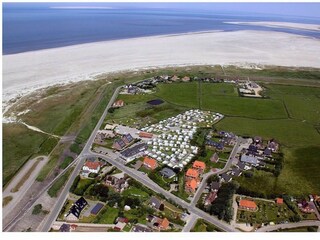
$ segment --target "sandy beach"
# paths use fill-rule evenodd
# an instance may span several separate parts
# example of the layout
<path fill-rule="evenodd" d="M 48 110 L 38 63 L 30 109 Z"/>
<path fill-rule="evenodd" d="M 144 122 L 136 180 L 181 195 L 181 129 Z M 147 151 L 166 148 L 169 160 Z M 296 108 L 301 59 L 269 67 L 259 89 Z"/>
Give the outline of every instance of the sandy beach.
<path fill-rule="evenodd" d="M 92 79 L 98 74 L 119 71 L 179 65 L 213 65 L 217 64 L 226 65 L 235 65 L 254 64 L 320 68 L 320 41 L 315 39 L 297 35 L 276 32 L 252 31 L 238 31 L 234 32 L 208 32 L 148 37 L 110 41 L 93 43 L 29 52 L 3 56 L 3 101 L 5 102 L 23 93 L 29 92 L 34 89 L 71 81 Z"/>
<path fill-rule="evenodd" d="M 263 26 L 273 28 L 288 28 L 300 30 L 301 30 L 320 31 L 320 25 L 314 24 L 293 23 L 289 22 L 268 22 L 265 21 L 261 22 L 224 22 L 227 23 L 231 24 L 248 25 Z"/>

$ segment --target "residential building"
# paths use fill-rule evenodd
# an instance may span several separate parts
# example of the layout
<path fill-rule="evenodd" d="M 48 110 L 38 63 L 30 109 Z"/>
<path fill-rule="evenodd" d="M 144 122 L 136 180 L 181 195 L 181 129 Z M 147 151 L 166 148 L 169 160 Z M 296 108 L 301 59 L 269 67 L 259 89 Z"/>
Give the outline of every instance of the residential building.
<path fill-rule="evenodd" d="M 126 145 L 128 145 L 134 141 L 134 139 L 131 134 L 126 134 L 122 136 L 122 140 L 124 141 Z"/>
<path fill-rule="evenodd" d="M 95 173 L 98 174 L 100 170 L 101 166 L 101 163 L 97 161 L 91 162 L 93 161 L 86 161 L 82 169 L 85 171 L 87 171 L 91 173 Z"/>
<path fill-rule="evenodd" d="M 170 168 L 166 167 L 164 168 L 160 171 L 160 175 L 164 176 L 165 178 L 169 178 L 169 179 L 175 176 L 177 174 Z"/>
<path fill-rule="evenodd" d="M 113 103 L 113 107 L 117 108 L 125 106 L 124 105 L 124 101 L 122 100 L 118 100 Z"/>
<path fill-rule="evenodd" d="M 142 138 L 152 138 L 153 136 L 153 134 L 152 133 L 144 132 L 139 132 L 139 137 Z"/>
<path fill-rule="evenodd" d="M 193 168 L 197 170 L 199 173 L 203 173 L 206 167 L 206 164 L 204 162 L 200 161 L 195 161 L 193 164 Z"/>
<path fill-rule="evenodd" d="M 225 173 L 223 173 L 220 178 L 221 182 L 226 182 L 226 183 L 231 181 L 232 180 L 232 176 L 229 175 Z"/>
<path fill-rule="evenodd" d="M 165 218 L 159 221 L 159 226 L 160 230 L 167 230 L 169 226 L 170 223 L 167 218 Z"/>
<path fill-rule="evenodd" d="M 81 212 L 88 204 L 86 200 L 82 197 L 78 199 L 70 209 L 66 217 L 66 220 L 71 221 L 78 221 L 80 217 Z"/>
<path fill-rule="evenodd" d="M 128 180 L 130 179 L 127 177 L 121 177 L 119 178 L 113 175 L 107 175 L 105 179 L 105 183 L 107 186 L 111 186 L 114 190 L 121 193 L 123 191 L 127 188 L 129 187 Z"/>
<path fill-rule="evenodd" d="M 217 193 L 215 190 L 214 192 L 210 192 L 207 196 L 205 200 L 205 201 L 204 205 L 206 206 L 211 205 L 213 201 L 217 198 Z"/>
<path fill-rule="evenodd" d="M 181 79 L 183 82 L 189 82 L 190 81 L 190 77 L 186 76 Z"/>
<path fill-rule="evenodd" d="M 246 165 L 244 163 L 239 161 L 237 165 L 239 169 L 243 171 L 244 169 L 245 171 L 245 167 Z"/>
<path fill-rule="evenodd" d="M 144 153 L 147 149 L 147 144 L 145 143 L 139 143 L 125 150 L 120 153 L 120 158 L 126 161 L 127 162 L 133 161 L 135 159 L 143 156 L 146 154 Z"/>
<path fill-rule="evenodd" d="M 188 179 L 185 184 L 185 191 L 191 193 L 195 193 L 198 185 L 198 182 L 194 179 Z"/>
<path fill-rule="evenodd" d="M 255 211 L 257 210 L 257 206 L 255 202 L 253 201 L 242 199 L 239 202 L 239 209 L 244 210 Z"/>
<path fill-rule="evenodd" d="M 150 228 L 144 225 L 139 224 L 139 225 L 132 226 L 134 227 L 131 229 L 131 232 L 153 232 Z"/>
<path fill-rule="evenodd" d="M 149 201 L 149 204 L 154 208 L 158 210 L 164 207 L 164 204 L 157 198 L 153 196 L 152 196 Z"/>
<path fill-rule="evenodd" d="M 187 170 L 186 175 L 187 178 L 198 179 L 199 175 L 198 171 L 194 169 L 191 168 Z"/>
<path fill-rule="evenodd" d="M 211 162 L 218 162 L 219 161 L 219 157 L 217 153 L 214 153 L 210 159 Z"/>
<path fill-rule="evenodd" d="M 241 170 L 237 168 L 233 168 L 232 171 L 232 173 L 231 174 L 236 177 L 240 176 L 242 173 L 242 171 Z"/>
<path fill-rule="evenodd" d="M 126 225 L 126 223 L 124 222 L 117 222 L 115 226 L 114 225 L 114 230 L 120 231 L 124 230 L 123 229 Z"/>
<path fill-rule="evenodd" d="M 248 155 L 243 154 L 242 156 L 241 154 L 241 157 L 240 161 L 246 163 L 252 164 L 253 165 L 257 165 L 258 161 L 257 157 L 256 156 Z"/>
<path fill-rule="evenodd" d="M 125 148 L 126 147 L 126 143 L 121 139 L 116 139 L 118 140 L 115 140 L 112 146 L 113 149 L 115 149 L 119 151 Z"/>
<path fill-rule="evenodd" d="M 279 148 L 279 144 L 273 139 L 269 141 L 267 147 L 268 148 L 273 152 L 277 152 Z"/>
<path fill-rule="evenodd" d="M 210 187 L 211 191 L 213 192 L 217 192 L 219 189 L 221 185 L 220 182 L 211 182 Z"/>
<path fill-rule="evenodd" d="M 283 198 L 276 198 L 276 204 L 281 205 L 283 204 Z"/>
<path fill-rule="evenodd" d="M 152 158 L 150 158 L 146 156 L 144 159 L 143 165 L 148 168 L 152 170 L 156 169 L 158 166 L 158 164 L 156 160 Z"/>

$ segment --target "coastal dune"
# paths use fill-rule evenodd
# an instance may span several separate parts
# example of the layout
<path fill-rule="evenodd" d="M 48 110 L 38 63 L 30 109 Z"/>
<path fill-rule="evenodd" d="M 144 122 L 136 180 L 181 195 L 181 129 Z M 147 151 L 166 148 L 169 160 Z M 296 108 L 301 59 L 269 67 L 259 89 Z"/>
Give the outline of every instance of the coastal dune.
<path fill-rule="evenodd" d="M 224 65 L 229 64 L 242 65 L 248 63 L 253 64 L 320 68 L 320 40 L 286 33 L 266 31 L 248 31 L 222 32 L 205 32 L 176 35 L 168 35 L 109 41 L 76 45 L 72 46 L 8 55 L 3 55 L 3 100 L 7 101 L 24 92 L 28 92 L 34 89 L 44 87 L 55 84 L 89 79 L 98 74 L 118 71 L 170 66 L 175 65 L 200 65 L 207 64 L 211 65 L 218 64 Z"/>

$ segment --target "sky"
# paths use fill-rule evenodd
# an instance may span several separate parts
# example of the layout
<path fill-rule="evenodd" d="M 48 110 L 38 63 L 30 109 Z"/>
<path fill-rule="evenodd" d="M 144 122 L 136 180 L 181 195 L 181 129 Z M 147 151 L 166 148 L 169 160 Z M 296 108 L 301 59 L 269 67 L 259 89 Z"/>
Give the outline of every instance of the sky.
<path fill-rule="evenodd" d="M 52 7 L 75 6 L 102 7 L 125 8 L 157 8 L 164 9 L 199 10 L 212 12 L 219 13 L 240 13 L 244 14 L 248 13 L 259 14 L 271 14 L 278 15 L 303 17 L 320 18 L 320 2 L 316 3 L 238 3 L 240 2 L 232 3 L 154 3 L 156 2 L 150 3 L 102 3 L 103 2 L 81 3 L 74 2 L 68 3 L 47 3 L 10 3 L 4 4 L 4 7 L 11 7 L 7 4 L 13 5 L 16 7 L 39 7 L 39 5 Z"/>

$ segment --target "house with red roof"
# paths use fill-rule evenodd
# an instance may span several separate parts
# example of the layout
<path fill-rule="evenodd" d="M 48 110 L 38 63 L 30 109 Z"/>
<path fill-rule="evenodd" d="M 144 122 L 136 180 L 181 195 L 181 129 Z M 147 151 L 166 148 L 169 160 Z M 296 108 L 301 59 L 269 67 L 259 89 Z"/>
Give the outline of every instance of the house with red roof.
<path fill-rule="evenodd" d="M 117 108 L 125 106 L 124 105 L 124 101 L 122 100 L 118 100 L 113 103 L 113 107 Z"/>
<path fill-rule="evenodd" d="M 153 134 L 152 133 L 144 132 L 139 132 L 139 137 L 142 138 L 152 138 L 153 136 Z"/>
<path fill-rule="evenodd" d="M 169 222 L 170 223 L 167 218 L 161 219 L 159 217 L 159 223 L 158 221 L 159 225 L 159 229 L 162 230 L 167 230 L 169 226 Z"/>
<path fill-rule="evenodd" d="M 193 169 L 196 169 L 199 173 L 203 173 L 206 167 L 206 164 L 204 162 L 200 161 L 199 162 L 198 160 L 194 162 L 193 165 Z"/>
<path fill-rule="evenodd" d="M 283 204 L 283 198 L 276 198 L 276 204 L 281 205 Z"/>
<path fill-rule="evenodd" d="M 150 158 L 146 156 L 144 159 L 143 164 L 144 166 L 152 170 L 156 169 L 158 166 L 158 164 L 156 160 L 152 158 Z"/>
<path fill-rule="evenodd" d="M 99 173 L 101 167 L 101 163 L 96 161 L 86 161 L 82 169 L 85 171 L 89 171 L 91 173 L 97 173 L 95 174 Z"/>
<path fill-rule="evenodd" d="M 257 206 L 255 202 L 250 200 L 242 199 L 241 199 L 239 203 L 239 209 L 244 210 L 252 211 L 256 211 L 257 210 Z"/>
<path fill-rule="evenodd" d="M 196 179 L 194 180 L 198 179 L 199 175 L 198 171 L 194 169 L 191 168 L 187 170 L 186 174 L 186 178 L 189 179 Z"/>
<path fill-rule="evenodd" d="M 185 191 L 191 193 L 195 193 L 198 186 L 198 182 L 194 179 L 190 179 L 186 181 L 185 186 Z"/>

